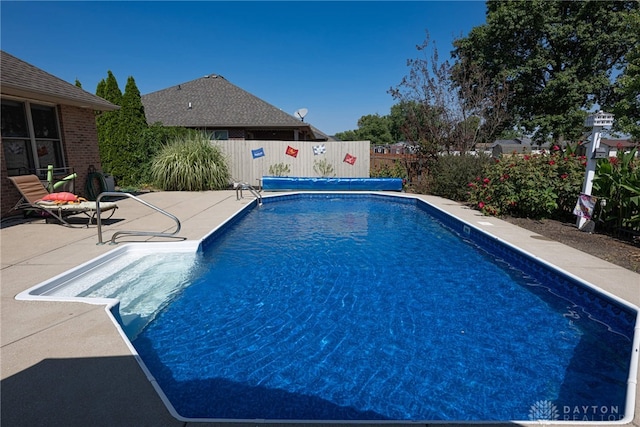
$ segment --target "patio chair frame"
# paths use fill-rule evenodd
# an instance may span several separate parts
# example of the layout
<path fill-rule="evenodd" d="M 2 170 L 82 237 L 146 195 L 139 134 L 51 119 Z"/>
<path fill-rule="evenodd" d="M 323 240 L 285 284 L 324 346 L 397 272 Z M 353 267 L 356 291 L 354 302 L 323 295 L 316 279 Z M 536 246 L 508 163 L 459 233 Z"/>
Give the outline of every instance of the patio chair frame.
<path fill-rule="evenodd" d="M 22 197 L 8 213 L 19 210 L 30 211 L 36 211 L 41 212 L 56 219 L 64 226 L 73 227 L 64 217 L 80 214 L 84 214 L 89 217 L 86 227 L 94 220 L 96 213 L 96 202 L 87 201 L 73 204 L 66 203 L 62 204 L 53 202 L 46 202 L 41 200 L 49 193 L 40 180 L 36 175 L 21 175 L 8 178 L 20 193 Z M 100 206 L 101 212 L 111 210 L 111 214 L 107 219 L 112 217 L 118 207 L 114 202 L 102 202 Z"/>

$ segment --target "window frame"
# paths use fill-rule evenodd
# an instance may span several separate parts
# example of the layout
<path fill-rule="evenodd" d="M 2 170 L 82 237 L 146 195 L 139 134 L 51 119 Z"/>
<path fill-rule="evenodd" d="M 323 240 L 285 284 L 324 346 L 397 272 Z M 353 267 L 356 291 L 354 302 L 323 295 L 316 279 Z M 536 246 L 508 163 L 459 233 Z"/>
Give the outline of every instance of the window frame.
<path fill-rule="evenodd" d="M 7 175 L 14 176 L 32 173 L 39 175 L 41 170 L 46 170 L 48 165 L 41 164 L 40 155 L 44 149 L 46 156 L 48 145 L 54 152 L 51 154 L 54 159 L 54 168 L 59 169 L 66 168 L 66 160 L 61 132 L 59 108 L 56 104 L 49 103 L 41 101 L 21 98 L 3 97 L 1 101 L 3 103 L 6 101 L 20 104 L 22 107 L 27 130 L 27 136 L 1 136 L 3 148 L 4 151 L 9 143 L 20 141 L 24 143 L 27 151 L 25 154 L 28 167 L 25 172 L 22 167 L 16 168 L 11 168 L 7 167 Z M 52 110 L 54 116 L 53 121 L 56 127 L 55 132 L 56 138 L 40 137 L 36 137 L 32 111 L 32 107 L 45 107 Z M 5 150 L 5 160 L 8 164 L 9 155 Z M 14 173 L 10 169 L 17 169 Z M 38 147 L 39 142 L 43 147 Z"/>
<path fill-rule="evenodd" d="M 230 131 L 222 129 L 224 130 L 213 130 L 210 137 L 210 140 L 222 141 L 223 140 L 229 140 L 229 132 Z"/>

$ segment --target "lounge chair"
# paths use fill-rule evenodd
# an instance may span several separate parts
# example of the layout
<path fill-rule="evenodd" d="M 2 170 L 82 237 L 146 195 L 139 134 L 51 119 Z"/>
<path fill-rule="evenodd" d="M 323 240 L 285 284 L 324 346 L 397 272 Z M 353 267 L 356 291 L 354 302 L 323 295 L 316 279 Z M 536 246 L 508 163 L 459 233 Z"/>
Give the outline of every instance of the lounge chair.
<path fill-rule="evenodd" d="M 20 193 L 22 197 L 14 207 L 10 211 L 23 209 L 24 210 L 36 210 L 52 216 L 68 227 L 72 225 L 63 218 L 71 215 L 84 214 L 89 217 L 87 227 L 96 215 L 97 206 L 95 201 L 62 202 L 56 201 L 46 201 L 41 200 L 50 194 L 36 175 L 21 175 L 8 178 L 14 185 Z M 100 202 L 100 212 L 111 211 L 111 216 L 117 208 L 116 203 L 112 202 Z"/>

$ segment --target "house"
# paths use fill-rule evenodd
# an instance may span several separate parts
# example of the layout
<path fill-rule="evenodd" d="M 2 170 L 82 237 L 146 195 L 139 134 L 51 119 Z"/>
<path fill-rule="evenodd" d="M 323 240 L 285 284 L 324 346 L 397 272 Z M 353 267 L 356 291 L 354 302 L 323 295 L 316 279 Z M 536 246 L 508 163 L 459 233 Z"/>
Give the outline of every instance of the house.
<path fill-rule="evenodd" d="M 616 157 L 618 152 L 621 151 L 627 153 L 631 151 L 635 147 L 639 147 L 639 144 L 637 144 L 628 139 L 610 139 L 602 138 L 600 141 L 600 146 L 606 149 L 608 157 Z M 635 154 L 638 156 L 638 153 Z"/>
<path fill-rule="evenodd" d="M 597 158 L 605 158 L 616 157 L 619 151 L 627 153 L 631 151 L 634 147 L 640 148 L 640 144 L 628 139 L 615 139 L 609 136 L 600 138 L 600 145 L 597 151 L 598 151 Z M 589 144 L 591 143 L 590 138 L 586 138 L 585 140 L 579 143 L 576 149 L 576 154 L 582 156 L 587 155 L 587 151 L 590 150 Z M 636 158 L 639 155 L 636 151 Z"/>
<path fill-rule="evenodd" d="M 396 142 L 398 143 L 383 145 L 372 146 L 372 153 L 383 154 L 396 154 L 394 155 L 403 154 L 415 154 L 417 151 L 417 145 L 412 143 L 404 142 Z"/>
<path fill-rule="evenodd" d="M 198 129 L 210 133 L 213 140 L 269 140 L 292 141 L 327 141 L 329 137 L 307 123 L 277 108 L 234 85 L 220 75 L 212 74 L 184 83 L 144 95 L 141 98 L 148 124 L 160 123 L 164 126 L 177 126 Z"/>
<path fill-rule="evenodd" d="M 1 146 L 0 154 L 1 214 L 5 215 L 20 200 L 20 195 L 6 177 L 37 173 L 41 178 L 45 178 L 48 165 L 54 166 L 56 172 L 65 176 L 73 172 L 77 174 L 73 191 L 82 196 L 90 165 L 99 171 L 101 166 L 95 117 L 95 111 L 113 111 L 119 107 L 78 87 L 48 73 L 4 51 L 0 51 Z"/>
<path fill-rule="evenodd" d="M 503 140 L 497 140 L 492 144 L 490 145 L 489 149 L 491 152 L 493 157 L 498 157 L 503 154 L 507 155 L 517 153 L 515 154 L 530 153 L 532 149 L 531 144 L 531 140 L 528 138 L 513 138 L 515 139 Z"/>

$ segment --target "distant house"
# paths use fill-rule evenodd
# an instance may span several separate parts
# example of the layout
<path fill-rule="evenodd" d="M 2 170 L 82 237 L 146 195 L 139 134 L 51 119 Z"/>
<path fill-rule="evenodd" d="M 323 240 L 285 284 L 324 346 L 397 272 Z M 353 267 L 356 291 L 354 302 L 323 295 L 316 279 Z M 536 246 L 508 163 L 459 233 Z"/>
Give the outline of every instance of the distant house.
<path fill-rule="evenodd" d="M 513 138 L 515 139 L 501 140 L 497 140 L 488 147 L 491 152 L 493 157 L 497 157 L 501 155 L 515 154 L 521 154 L 527 152 L 531 153 L 531 140 L 528 138 Z"/>
<path fill-rule="evenodd" d="M 625 152 L 629 152 L 635 147 L 639 147 L 639 144 L 632 142 L 627 139 L 608 139 L 602 138 L 600 142 L 600 147 L 605 147 L 608 151 L 608 157 L 615 157 L 619 151 Z"/>
<path fill-rule="evenodd" d="M 640 144 L 633 142 L 628 139 L 623 139 L 601 138 L 599 150 L 603 157 L 616 157 L 619 151 L 630 152 L 635 147 L 640 148 Z M 582 156 L 586 155 L 589 148 L 589 140 L 584 140 L 576 149 L 576 154 Z M 635 156 L 639 156 L 637 152 Z"/>
<path fill-rule="evenodd" d="M 417 145 L 405 142 L 398 142 L 394 144 L 378 145 L 372 147 L 372 152 L 379 154 L 392 154 L 396 155 L 401 154 L 415 154 L 417 150 Z"/>
<path fill-rule="evenodd" d="M 0 160 L 1 214 L 6 214 L 20 199 L 19 194 L 6 177 L 36 173 L 45 179 L 47 165 L 53 165 L 60 174 L 77 173 L 75 192 L 82 194 L 90 166 L 101 169 L 95 115 L 95 111 L 113 111 L 119 107 L 78 87 L 48 73 L 5 52 L 0 50 L 1 141 Z"/>
<path fill-rule="evenodd" d="M 212 74 L 165 89 L 141 96 L 148 124 L 160 123 L 165 126 L 177 126 L 198 129 L 210 133 L 212 139 L 221 140 L 273 140 L 296 141 L 328 141 L 329 137 L 317 129 L 295 117 L 290 115 L 232 84 L 220 75 Z"/>

